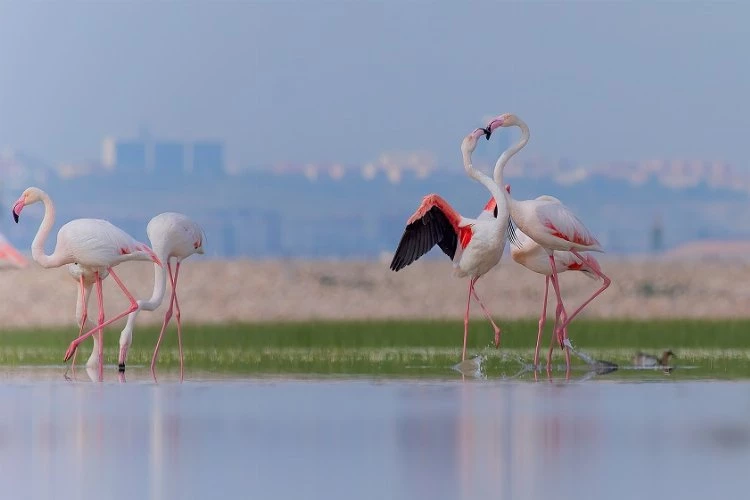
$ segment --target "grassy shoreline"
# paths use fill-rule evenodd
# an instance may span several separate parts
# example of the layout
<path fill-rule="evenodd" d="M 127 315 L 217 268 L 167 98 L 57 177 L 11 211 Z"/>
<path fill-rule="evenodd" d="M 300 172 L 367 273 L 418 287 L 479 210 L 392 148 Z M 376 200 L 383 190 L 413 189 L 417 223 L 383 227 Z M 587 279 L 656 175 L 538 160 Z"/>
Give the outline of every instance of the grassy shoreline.
<path fill-rule="evenodd" d="M 402 320 L 334 321 L 204 325 L 185 324 L 183 333 L 186 368 L 232 373 L 315 374 L 352 374 L 417 376 L 452 375 L 450 367 L 460 359 L 463 324 L 459 321 Z M 638 349 L 655 353 L 668 348 L 677 353 L 675 364 L 690 365 L 701 370 L 691 374 L 723 378 L 750 377 L 750 320 L 606 320 L 593 319 L 576 321 L 569 332 L 575 345 L 595 357 L 615 362 L 623 366 L 630 364 L 630 358 Z M 533 320 L 503 321 L 502 349 L 496 350 L 492 345 L 492 331 L 483 321 L 474 321 L 470 330 L 468 347 L 470 354 L 481 353 L 488 357 L 485 367 L 488 374 L 510 374 L 531 361 L 538 323 Z M 0 336 L 0 365 L 62 365 L 63 353 L 78 331 L 73 328 L 6 330 Z M 136 331 L 129 355 L 129 366 L 136 367 L 148 366 L 158 333 L 156 326 L 143 326 Z M 175 369 L 178 362 L 176 328 L 170 324 L 161 352 L 159 367 L 165 370 Z M 117 357 L 119 328 L 110 328 L 105 334 L 105 363 L 111 365 Z M 88 340 L 79 349 L 78 365 L 86 361 L 93 344 Z M 544 347 L 549 345 L 551 326 L 547 325 Z M 555 353 L 555 364 L 563 362 L 559 349 Z M 618 377 L 634 375 L 621 370 Z"/>

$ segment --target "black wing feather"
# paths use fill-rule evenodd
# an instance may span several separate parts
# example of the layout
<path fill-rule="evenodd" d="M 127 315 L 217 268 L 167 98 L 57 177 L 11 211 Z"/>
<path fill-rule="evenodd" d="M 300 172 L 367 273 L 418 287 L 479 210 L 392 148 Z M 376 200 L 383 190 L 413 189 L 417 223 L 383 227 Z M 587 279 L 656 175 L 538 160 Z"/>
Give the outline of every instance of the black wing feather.
<path fill-rule="evenodd" d="M 423 217 L 407 225 L 397 248 L 390 266 L 390 270 L 397 271 L 411 264 L 425 254 L 437 244 L 446 255 L 453 259 L 456 251 L 458 239 L 455 230 L 444 213 L 434 205 Z"/>

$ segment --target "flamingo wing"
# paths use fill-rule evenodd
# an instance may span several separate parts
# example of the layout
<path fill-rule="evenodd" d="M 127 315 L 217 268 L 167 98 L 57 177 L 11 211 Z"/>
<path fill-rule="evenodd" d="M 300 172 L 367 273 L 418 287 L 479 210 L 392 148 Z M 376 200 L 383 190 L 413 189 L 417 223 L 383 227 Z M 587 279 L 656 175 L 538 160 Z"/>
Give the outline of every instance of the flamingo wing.
<path fill-rule="evenodd" d="M 437 195 L 432 194 L 425 197 L 419 208 L 409 219 L 390 266 L 390 270 L 397 271 L 411 264 L 425 254 L 437 244 L 446 255 L 453 259 L 457 248 L 460 230 L 459 225 L 461 217 L 446 201 Z"/>
<path fill-rule="evenodd" d="M 536 213 L 540 221 L 549 231 L 551 235 L 576 244 L 588 246 L 599 246 L 599 242 L 570 209 L 558 202 L 542 203 L 536 207 Z"/>
<path fill-rule="evenodd" d="M 153 260 L 155 256 L 149 247 L 139 242 L 123 230 L 104 220 L 98 219 L 76 219 L 63 225 L 58 233 L 58 246 L 62 242 L 72 258 L 72 262 L 76 262 L 85 267 L 109 267 L 125 260 Z"/>

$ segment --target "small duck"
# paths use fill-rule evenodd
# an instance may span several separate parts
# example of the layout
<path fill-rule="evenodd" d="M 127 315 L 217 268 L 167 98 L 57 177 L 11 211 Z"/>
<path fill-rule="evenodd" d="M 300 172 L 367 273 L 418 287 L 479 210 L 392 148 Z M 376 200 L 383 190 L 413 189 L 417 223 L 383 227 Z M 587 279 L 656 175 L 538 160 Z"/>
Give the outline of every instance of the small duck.
<path fill-rule="evenodd" d="M 639 351 L 633 358 L 633 365 L 640 367 L 668 367 L 670 359 L 672 356 L 676 357 L 671 350 L 667 350 L 662 353 L 661 357 L 653 356 Z"/>
<path fill-rule="evenodd" d="M 482 364 L 486 357 L 482 355 L 477 355 L 474 357 L 463 361 L 451 367 L 456 371 L 460 372 L 461 374 L 477 378 L 483 378 L 482 368 Z"/>

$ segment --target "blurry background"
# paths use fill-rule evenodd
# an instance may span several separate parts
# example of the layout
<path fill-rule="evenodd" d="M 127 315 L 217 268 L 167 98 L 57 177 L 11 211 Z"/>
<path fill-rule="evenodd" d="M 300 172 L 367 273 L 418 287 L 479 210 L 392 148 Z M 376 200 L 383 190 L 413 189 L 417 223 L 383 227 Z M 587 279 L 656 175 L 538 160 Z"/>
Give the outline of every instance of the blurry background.
<path fill-rule="evenodd" d="M 750 65 L 746 64 L 750 5 L 709 3 L 476 2 L 472 3 L 401 1 L 354 2 L 342 1 L 170 2 L 4 2 L 0 4 L 0 195 L 8 213 L 0 219 L 0 231 L 21 250 L 29 249 L 42 207 L 29 208 L 26 224 L 12 224 L 9 207 L 28 184 L 46 188 L 58 205 L 58 225 L 74 217 L 104 217 L 146 242 L 145 223 L 158 212 L 175 209 L 191 216 L 206 227 L 208 256 L 219 259 L 343 259 L 388 261 L 406 221 L 424 194 L 437 191 L 465 215 L 477 214 L 488 198 L 485 188 L 464 176 L 459 149 L 461 138 L 496 114 L 514 111 L 530 125 L 532 140 L 506 170 L 517 199 L 552 194 L 574 209 L 605 246 L 610 259 L 743 256 L 750 247 L 750 150 L 745 143 L 750 127 Z M 514 128 L 480 143 L 474 159 L 488 172 L 498 154 L 518 137 Z M 429 257 L 441 259 L 441 273 L 458 293 L 443 255 L 434 250 Z M 661 289 L 658 283 L 645 287 L 650 295 Z"/>

